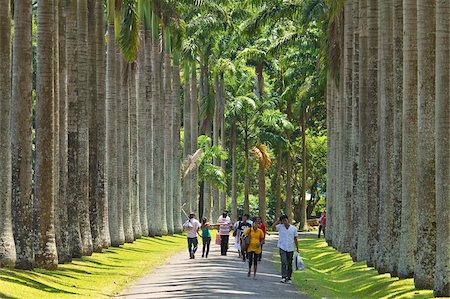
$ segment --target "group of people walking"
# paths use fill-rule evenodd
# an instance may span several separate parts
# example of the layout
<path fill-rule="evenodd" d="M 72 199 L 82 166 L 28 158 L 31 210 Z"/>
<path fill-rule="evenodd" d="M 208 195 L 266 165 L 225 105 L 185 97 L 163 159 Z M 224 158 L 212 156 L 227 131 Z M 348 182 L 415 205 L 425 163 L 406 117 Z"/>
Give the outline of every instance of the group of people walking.
<path fill-rule="evenodd" d="M 223 213 L 214 224 L 209 223 L 207 219 L 203 218 L 201 223 L 195 218 L 195 214 L 191 213 L 188 220 L 183 224 L 183 229 L 187 230 L 188 248 L 190 259 L 195 259 L 195 255 L 198 249 L 198 241 L 197 236 L 201 237 L 203 242 L 202 258 L 208 258 L 212 236 L 210 230 L 212 228 L 218 228 L 217 238 L 220 238 L 221 253 L 222 257 L 227 255 L 230 233 L 235 237 L 235 242 L 234 246 L 238 252 L 238 255 L 245 263 L 248 259 L 248 271 L 247 276 L 250 277 L 253 269 L 253 277 L 256 277 L 258 261 L 261 261 L 263 246 L 265 242 L 266 235 L 268 235 L 267 229 L 260 216 L 250 219 L 249 214 L 244 214 L 240 220 L 233 224 L 226 210 Z M 294 254 L 294 250 L 299 251 L 298 242 L 298 235 L 297 228 L 289 223 L 289 218 L 285 215 L 272 225 L 272 231 L 278 231 L 279 235 L 278 244 L 281 260 L 281 283 L 291 283 L 292 271 L 292 263 Z"/>

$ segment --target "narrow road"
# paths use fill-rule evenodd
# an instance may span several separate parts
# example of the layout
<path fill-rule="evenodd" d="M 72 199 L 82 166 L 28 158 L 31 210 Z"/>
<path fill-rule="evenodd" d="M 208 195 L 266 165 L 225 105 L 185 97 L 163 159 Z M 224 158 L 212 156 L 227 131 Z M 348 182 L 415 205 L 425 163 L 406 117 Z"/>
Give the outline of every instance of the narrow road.
<path fill-rule="evenodd" d="M 264 249 L 262 262 L 258 263 L 258 271 L 256 279 L 247 277 L 248 264 L 239 259 L 232 243 L 227 256 L 220 256 L 220 247 L 212 243 L 210 255 L 207 259 L 201 257 L 201 240 L 199 246 L 199 250 L 194 260 L 190 260 L 187 251 L 173 256 L 168 263 L 155 269 L 120 294 L 116 298 L 136 299 L 141 298 L 192 298 L 196 297 L 207 298 L 284 298 L 295 298 L 306 299 L 307 297 L 296 291 L 294 286 L 280 283 L 279 266 L 272 262 L 278 236 L 268 236 Z"/>

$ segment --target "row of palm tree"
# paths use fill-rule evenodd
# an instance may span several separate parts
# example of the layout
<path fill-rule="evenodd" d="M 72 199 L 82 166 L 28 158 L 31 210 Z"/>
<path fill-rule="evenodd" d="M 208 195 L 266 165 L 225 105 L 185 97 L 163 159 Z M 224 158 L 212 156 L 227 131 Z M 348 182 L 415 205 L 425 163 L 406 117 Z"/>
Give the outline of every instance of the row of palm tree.
<path fill-rule="evenodd" d="M 342 252 L 349 252 L 355 261 L 367 261 L 368 266 L 373 266 L 381 273 L 390 273 L 392 277 L 407 278 L 414 277 L 415 286 L 420 289 L 434 289 L 435 296 L 450 296 L 450 278 L 448 270 L 450 263 L 449 175 L 450 171 L 449 120 L 449 25 L 450 7 L 448 1 L 407 1 L 395 0 L 383 1 L 350 0 L 337 4 L 334 8 L 335 14 L 329 22 L 329 63 L 335 66 L 329 68 L 327 90 L 329 151 L 328 156 L 328 213 L 327 242 Z"/>

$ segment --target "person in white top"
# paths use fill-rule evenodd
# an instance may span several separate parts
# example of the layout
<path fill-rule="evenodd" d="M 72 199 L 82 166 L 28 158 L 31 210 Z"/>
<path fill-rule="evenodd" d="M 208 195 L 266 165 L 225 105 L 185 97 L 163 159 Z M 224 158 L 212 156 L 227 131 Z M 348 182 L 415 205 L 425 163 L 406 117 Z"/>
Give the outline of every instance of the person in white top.
<path fill-rule="evenodd" d="M 197 235 L 199 234 L 199 230 L 201 226 L 200 222 L 196 219 L 195 218 L 195 214 L 191 213 L 188 220 L 183 224 L 183 230 L 187 230 L 188 250 L 190 255 L 190 259 L 194 259 L 195 258 L 195 254 L 198 248 L 198 242 Z"/>
<path fill-rule="evenodd" d="M 281 274 L 282 278 L 279 282 L 286 283 L 292 283 L 291 279 L 292 273 L 292 264 L 294 252 L 294 248 L 299 253 L 298 240 L 298 233 L 296 227 L 290 224 L 289 221 L 288 216 L 282 215 L 279 220 L 272 225 L 272 229 L 278 231 L 279 233 L 278 247 L 280 252 L 281 262 Z"/>

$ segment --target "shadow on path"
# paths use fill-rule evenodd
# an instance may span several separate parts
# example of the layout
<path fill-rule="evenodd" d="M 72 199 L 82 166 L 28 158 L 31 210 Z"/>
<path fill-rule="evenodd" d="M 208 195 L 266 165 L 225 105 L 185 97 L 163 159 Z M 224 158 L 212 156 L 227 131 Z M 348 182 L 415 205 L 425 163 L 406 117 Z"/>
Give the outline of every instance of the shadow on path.
<path fill-rule="evenodd" d="M 211 243 L 211 251 L 208 259 L 201 258 L 201 253 L 197 252 L 196 259 L 190 260 L 187 251 L 176 255 L 166 264 L 156 269 L 117 296 L 116 298 L 136 299 L 141 298 L 192 298 L 198 296 L 204 298 L 280 298 L 307 298 L 295 290 L 293 286 L 280 283 L 280 276 L 278 266 L 272 262 L 276 244 L 277 236 L 268 236 L 264 249 L 262 262 L 258 263 L 258 271 L 256 279 L 247 277 L 248 264 L 239 259 L 231 243 L 230 250 L 227 256 L 220 256 L 220 246 Z M 201 240 L 198 248 L 201 250 Z"/>

